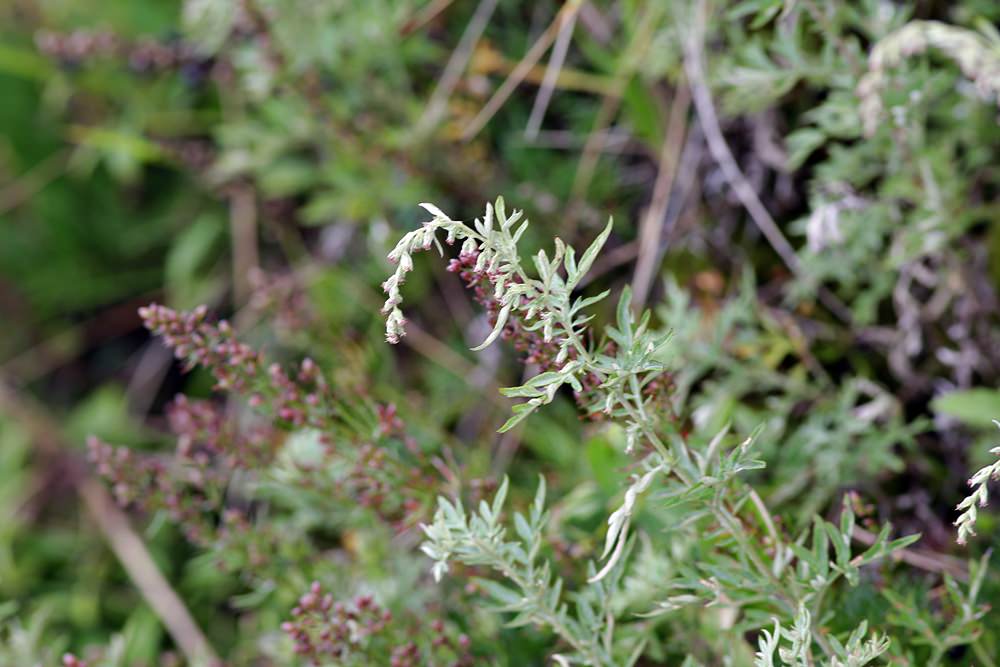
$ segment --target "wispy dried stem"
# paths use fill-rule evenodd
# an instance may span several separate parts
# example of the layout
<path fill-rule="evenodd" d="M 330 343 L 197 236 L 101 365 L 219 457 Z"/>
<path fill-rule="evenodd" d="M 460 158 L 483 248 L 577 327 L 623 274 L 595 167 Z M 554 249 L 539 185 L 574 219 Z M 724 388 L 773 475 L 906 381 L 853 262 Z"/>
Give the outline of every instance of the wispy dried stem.
<path fill-rule="evenodd" d="M 691 99 L 688 87 L 684 85 L 679 85 L 674 96 L 665 137 L 661 149 L 658 162 L 658 172 L 649 209 L 640 228 L 639 254 L 633 278 L 633 308 L 638 312 L 644 307 L 653 279 L 670 198 L 682 151 L 687 124 L 687 117 Z"/>
<path fill-rule="evenodd" d="M 465 128 L 462 133 L 462 139 L 469 140 L 479 133 L 503 105 L 529 72 L 538 62 L 557 37 L 563 25 L 575 15 L 580 6 L 580 0 L 569 0 L 559 11 L 553 21 L 539 37 L 500 87 L 479 113 Z"/>
<path fill-rule="evenodd" d="M 498 0 L 481 0 L 467 26 L 458 44 L 451 55 L 424 111 L 417 125 L 418 134 L 427 131 L 439 122 L 445 113 L 447 102 L 454 90 L 497 5 Z"/>
<path fill-rule="evenodd" d="M 160 571 L 145 545 L 130 525 L 128 519 L 115 504 L 104 487 L 84 472 L 80 466 L 75 466 L 72 480 L 87 512 L 149 606 L 157 616 L 191 665 L 219 664 L 220 659 L 180 598 Z M 0 377 L 0 411 L 17 421 L 30 434 L 36 446 L 49 457 L 67 457 L 70 450 L 62 445 L 62 437 L 56 424 L 46 413 L 43 408 L 17 392 L 4 378 Z"/>
<path fill-rule="evenodd" d="M 741 170 L 723 135 L 717 113 L 706 80 L 704 58 L 704 37 L 707 7 L 705 0 L 700 0 L 694 10 L 688 37 L 684 45 L 684 64 L 697 114 L 710 151 L 729 185 L 758 228 L 786 266 L 795 274 L 802 272 L 798 256 L 763 203 L 755 190 Z M 845 321 L 852 320 L 850 312 L 836 296 L 824 288 L 819 288 L 818 297 L 836 316 Z"/>

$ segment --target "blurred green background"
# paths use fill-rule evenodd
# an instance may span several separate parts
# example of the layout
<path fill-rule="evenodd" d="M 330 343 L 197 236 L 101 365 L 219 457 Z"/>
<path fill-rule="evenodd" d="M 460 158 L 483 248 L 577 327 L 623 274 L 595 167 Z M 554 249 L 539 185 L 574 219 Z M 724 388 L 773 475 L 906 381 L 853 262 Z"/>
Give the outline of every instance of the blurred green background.
<path fill-rule="evenodd" d="M 683 66 L 689 3 L 616 0 L 560 3 L 511 0 L 186 0 L 9 0 L 0 7 L 0 618 L 0 664 L 53 664 L 64 651 L 111 644 L 124 664 L 167 664 L 175 647 L 113 553 L 78 492 L 92 474 L 83 457 L 88 434 L 153 452 L 169 449 L 163 409 L 175 392 L 208 398 L 212 381 L 202 372 L 186 374 L 142 328 L 136 309 L 153 300 L 183 309 L 204 303 L 282 360 L 311 354 L 341 386 L 402 406 L 422 442 L 452 442 L 471 477 L 555 471 L 557 490 L 580 490 L 582 522 L 565 530 L 584 545 L 616 491 L 623 459 L 606 439 L 582 428 L 568 399 L 528 424 L 515 446 L 493 434 L 506 415 L 503 401 L 483 400 L 522 373 L 512 354 L 467 352 L 487 326 L 451 275 L 427 262 L 406 287 L 416 332 L 401 351 L 382 344 L 381 283 L 394 240 L 424 218 L 416 203 L 431 200 L 456 217 L 470 218 L 499 193 L 532 217 L 530 246 L 538 248 L 557 235 L 581 248 L 612 215 L 615 232 L 588 291 L 631 284 L 662 325 L 676 330 L 675 379 L 685 421 L 705 432 L 730 420 L 742 432 L 764 423 L 768 472 L 758 481 L 789 526 L 801 526 L 854 489 L 904 532 L 922 532 L 921 548 L 944 563 L 963 556 L 953 545 L 951 521 L 970 469 L 984 464 L 1000 410 L 998 130 L 995 81 L 979 81 L 957 54 L 931 46 L 887 66 L 880 113 L 859 93 L 874 45 L 911 20 L 940 20 L 966 32 L 985 69 L 1000 64 L 999 7 L 990 1 L 926 2 L 737 0 L 713 3 L 701 81 Z M 167 521 L 132 517 L 153 558 L 218 650 L 237 664 L 273 664 L 260 639 L 279 625 L 288 596 L 260 607 L 260 587 L 218 567 Z M 709 92 L 734 164 L 789 243 L 791 262 L 764 237 L 720 166 L 712 126 L 691 98 Z M 531 664 L 541 653 L 535 636 L 513 651 L 509 664 Z M 420 561 L 405 576 L 371 552 L 365 565 L 387 577 L 416 578 Z M 983 516 L 980 552 L 994 543 L 992 517 Z"/>

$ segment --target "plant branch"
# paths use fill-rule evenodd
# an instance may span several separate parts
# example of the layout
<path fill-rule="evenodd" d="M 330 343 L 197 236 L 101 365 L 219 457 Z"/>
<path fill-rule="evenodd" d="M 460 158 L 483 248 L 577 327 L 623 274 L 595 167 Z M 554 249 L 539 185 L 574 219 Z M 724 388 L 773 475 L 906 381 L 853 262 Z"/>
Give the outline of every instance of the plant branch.
<path fill-rule="evenodd" d="M 72 481 L 89 515 L 147 603 L 157 616 L 191 665 L 216 664 L 221 661 L 180 598 L 160 571 L 145 545 L 132 528 L 123 512 L 116 506 L 105 488 L 85 472 L 81 464 L 72 460 L 74 471 Z M 0 377 L 0 412 L 4 412 L 23 426 L 46 457 L 67 457 L 70 449 L 62 444 L 62 436 L 58 428 L 42 407 L 17 392 L 4 378 Z"/>

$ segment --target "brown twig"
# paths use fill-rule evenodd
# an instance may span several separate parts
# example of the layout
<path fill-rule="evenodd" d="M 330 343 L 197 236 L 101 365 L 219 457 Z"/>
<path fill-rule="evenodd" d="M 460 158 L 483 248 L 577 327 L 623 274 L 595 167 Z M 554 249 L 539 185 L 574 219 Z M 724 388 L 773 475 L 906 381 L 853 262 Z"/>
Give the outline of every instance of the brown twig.
<path fill-rule="evenodd" d="M 701 0 L 697 4 L 687 40 L 684 45 L 684 65 L 698 117 L 710 151 L 729 185 L 758 228 L 786 266 L 795 274 L 801 274 L 801 265 L 794 249 L 785 237 L 748 180 L 739 167 L 723 135 L 711 93 L 706 82 L 704 59 L 704 36 L 706 16 L 706 0 Z M 835 295 L 824 288 L 820 288 L 818 294 L 820 299 L 837 317 L 849 323 L 852 319 L 850 311 Z"/>
<path fill-rule="evenodd" d="M 577 283 L 577 288 L 581 289 L 611 271 L 634 260 L 639 253 L 639 241 L 631 241 L 622 245 L 604 252 L 596 262 L 590 271 Z"/>
<path fill-rule="evenodd" d="M 408 35 L 422 28 L 433 20 L 452 4 L 454 0 L 431 0 L 429 2 L 404 23 L 400 29 L 400 34 L 404 36 Z"/>
<path fill-rule="evenodd" d="M 436 125 L 444 114 L 447 102 L 455 88 L 498 3 L 498 0 L 481 0 L 467 26 L 458 44 L 451 55 L 424 111 L 417 125 L 418 134 L 424 132 Z"/>
<path fill-rule="evenodd" d="M 640 64 L 642 55 L 648 47 L 659 21 L 664 5 L 663 3 L 650 3 L 639 23 L 638 29 L 620 57 L 620 65 L 610 90 L 604 95 L 591 132 L 585 145 L 573 184 L 572 195 L 574 201 L 582 199 L 592 180 L 601 154 L 603 150 L 606 131 L 616 115 L 626 88 Z M 571 226 L 575 226 L 576 221 L 574 216 L 567 219 Z M 570 229 L 565 236 L 572 238 L 574 230 Z"/>
<path fill-rule="evenodd" d="M 105 488 L 87 473 L 80 462 L 69 459 L 74 473 L 71 478 L 88 514 L 95 523 L 111 549 L 147 603 L 157 616 L 191 665 L 220 664 L 220 659 L 180 598 L 160 571 L 145 545 L 132 528 L 126 516 L 114 503 Z M 63 444 L 63 437 L 54 421 L 43 407 L 17 392 L 4 378 L 0 377 L 0 410 L 22 425 L 32 438 L 36 447 L 48 458 L 66 458 L 71 456 L 69 448 Z"/>
<path fill-rule="evenodd" d="M 963 562 L 953 557 L 925 550 L 914 549 L 909 547 L 895 552 L 891 556 L 894 560 L 904 562 L 914 567 L 930 572 L 949 575 L 958 581 L 964 582 L 968 581 L 968 571 Z M 865 546 L 870 546 L 876 542 L 876 535 L 862 528 L 855 526 L 852 535 L 854 540 Z"/>
<path fill-rule="evenodd" d="M 564 65 L 557 73 L 554 87 L 561 90 L 599 95 L 609 94 L 613 87 L 613 81 L 607 76 L 569 67 Z M 478 48 L 472 61 L 472 70 L 479 75 L 501 74 L 509 76 L 519 66 L 520 62 L 507 59 L 503 54 L 490 47 L 483 45 Z M 522 81 L 540 86 L 544 83 L 548 68 L 535 63 L 523 76 Z M 582 145 L 583 141 L 577 142 Z"/>
<path fill-rule="evenodd" d="M 537 95 L 525 131 L 526 138 L 533 139 L 537 136 L 567 54 L 572 37 L 578 12 L 572 12 L 560 29 L 540 88 Z"/>
<path fill-rule="evenodd" d="M 512 72 L 479 113 L 464 129 L 462 133 L 462 139 L 469 140 L 479 133 L 482 129 L 503 105 L 528 73 L 538 62 L 554 41 L 565 23 L 579 10 L 580 0 L 569 0 L 561 8 L 552 22 L 539 37 Z"/>
<path fill-rule="evenodd" d="M 640 227 L 639 244 L 639 254 L 633 278 L 633 306 L 637 312 L 642 310 L 646 302 L 660 254 L 660 244 L 674 182 L 682 151 L 687 124 L 688 111 L 691 99 L 689 89 L 681 84 L 677 89 L 672 103 L 666 134 L 659 157 L 658 172 L 649 209 Z"/>

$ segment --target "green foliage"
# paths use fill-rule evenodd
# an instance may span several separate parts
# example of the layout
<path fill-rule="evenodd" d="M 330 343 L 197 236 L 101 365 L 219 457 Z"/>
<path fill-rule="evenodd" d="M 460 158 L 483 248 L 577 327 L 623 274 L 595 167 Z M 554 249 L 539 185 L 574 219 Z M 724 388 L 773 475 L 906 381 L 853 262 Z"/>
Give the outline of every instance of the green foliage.
<path fill-rule="evenodd" d="M 195 665 L 183 639 L 110 545 L 115 541 L 78 493 L 97 474 L 130 518 L 133 533 L 226 665 L 275 665 L 955 665 L 996 663 L 1000 626 L 986 611 L 1000 596 L 987 562 L 997 520 L 986 504 L 998 472 L 990 422 L 1000 416 L 1000 276 L 997 7 L 987 2 L 913 3 L 747 0 L 454 3 L 431 1 L 188 0 L 182 3 L 23 0 L 0 9 L 0 322 L 0 664 Z M 421 251 L 458 242 L 446 273 Z M 133 312 L 154 299 L 142 317 L 179 363 L 143 332 Z M 42 428 L 18 406 L 36 395 Z M 442 212 L 483 210 L 483 217 L 466 223 Z M 525 207 L 509 210 L 498 191 Z"/>

